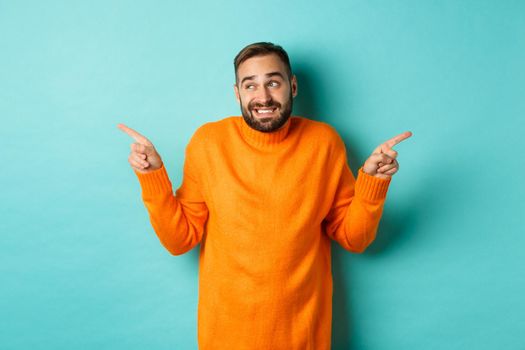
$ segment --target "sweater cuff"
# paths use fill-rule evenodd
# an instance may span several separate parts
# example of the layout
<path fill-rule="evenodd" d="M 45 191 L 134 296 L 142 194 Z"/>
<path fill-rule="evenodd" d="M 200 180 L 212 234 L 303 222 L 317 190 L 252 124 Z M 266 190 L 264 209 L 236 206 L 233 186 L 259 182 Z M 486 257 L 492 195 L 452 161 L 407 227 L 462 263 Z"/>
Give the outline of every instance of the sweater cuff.
<path fill-rule="evenodd" d="M 368 174 L 364 172 L 362 166 L 358 172 L 358 176 L 356 181 L 355 190 L 356 196 L 372 201 L 380 200 L 384 200 L 386 196 L 389 185 L 391 181 L 391 177 L 387 179 L 382 179 Z"/>
<path fill-rule="evenodd" d="M 146 196 L 159 194 L 161 193 L 172 192 L 172 185 L 170 181 L 166 170 L 163 163 L 162 166 L 158 169 L 148 173 L 141 173 L 134 169 L 134 171 L 138 178 L 144 195 Z"/>

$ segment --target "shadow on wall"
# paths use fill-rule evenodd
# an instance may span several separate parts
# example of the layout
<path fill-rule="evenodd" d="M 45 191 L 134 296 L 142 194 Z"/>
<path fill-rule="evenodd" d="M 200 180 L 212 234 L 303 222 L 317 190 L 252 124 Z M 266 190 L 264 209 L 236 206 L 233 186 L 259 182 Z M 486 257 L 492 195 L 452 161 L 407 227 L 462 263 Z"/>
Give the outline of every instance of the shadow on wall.
<path fill-rule="evenodd" d="M 294 67 L 294 73 L 297 77 L 298 85 L 298 94 L 294 100 L 293 115 L 298 115 L 309 119 L 313 119 L 331 124 L 327 117 L 333 117 L 333 113 L 339 109 L 336 105 L 341 105 L 343 101 L 335 101 L 334 98 L 333 84 L 329 83 L 331 79 L 335 78 L 334 72 L 330 72 L 326 69 L 320 70 L 322 65 L 318 64 L 319 67 L 311 67 L 308 62 L 298 62 Z M 344 141 L 347 149 L 348 162 L 353 173 L 356 174 L 361 164 L 356 155 L 361 153 L 357 146 L 350 142 L 351 138 L 346 134 L 346 130 L 337 130 Z M 344 101 L 346 111 L 349 103 L 351 108 L 352 101 Z M 324 101 L 322 104 L 318 101 Z M 350 91 L 347 92 L 352 96 Z"/>
<path fill-rule="evenodd" d="M 452 187 L 461 193 L 461 187 L 459 183 L 444 182 L 440 175 L 423 179 L 418 184 L 419 189 L 411 188 L 410 193 L 414 198 L 403 198 L 403 204 L 389 205 L 388 201 L 379 226 L 376 239 L 364 254 L 363 258 L 371 258 L 375 256 L 387 254 L 391 250 L 401 249 L 404 244 L 415 239 L 419 240 L 425 239 L 423 226 L 432 225 L 432 221 L 443 219 L 439 206 L 443 205 L 443 197 L 439 194 L 448 192 Z M 345 267 L 349 253 L 336 243 L 332 241 L 332 267 L 334 292 L 333 296 L 332 345 L 333 350 L 361 348 L 362 340 L 367 336 L 355 334 L 355 325 L 359 322 L 352 313 L 353 305 L 359 301 L 354 298 L 352 287 L 356 283 Z M 298 80 L 298 94 L 294 102 L 294 115 L 298 115 L 308 118 L 326 122 L 325 117 L 328 109 L 334 111 L 327 104 L 337 104 L 342 101 L 333 101 L 330 95 L 330 73 L 322 72 L 308 66 L 308 63 L 299 63 L 294 70 Z M 357 171 L 369 154 L 367 150 L 359 150 L 358 145 L 351 144 L 351 138 L 346 135 L 344 130 L 338 130 L 347 148 L 348 162 L 353 173 L 357 176 Z M 353 101 L 343 101 L 351 106 Z M 434 190 L 428 191 L 429 186 Z M 359 153 L 363 158 L 357 157 Z M 436 190 L 440 187 L 444 189 Z"/>
<path fill-rule="evenodd" d="M 314 86 L 314 80 L 316 80 L 315 73 L 311 68 L 303 64 L 301 64 L 294 68 L 294 73 L 297 77 L 298 93 L 294 100 L 293 115 L 298 115 L 309 119 L 313 119 L 317 120 L 323 114 L 318 110 L 319 104 L 316 99 L 322 98 L 319 95 L 319 89 L 314 92 L 312 87 Z"/>
<path fill-rule="evenodd" d="M 404 245 L 413 244 L 417 241 L 433 240 L 428 236 L 429 228 L 447 219 L 448 213 L 443 209 L 447 204 L 448 197 L 442 194 L 452 191 L 460 194 L 463 190 L 460 177 L 448 178 L 446 182 L 438 171 L 419 182 L 417 188 L 411 188 L 411 198 L 403 198 L 403 205 L 396 203 L 388 206 L 384 211 L 375 240 L 363 254 L 363 259 L 372 259 L 380 255 L 384 256 L 395 250 L 402 250 Z M 333 308 L 333 323 L 332 344 L 334 350 L 360 348 L 364 346 L 361 341 L 366 335 L 356 335 L 354 326 L 360 321 L 352 317 L 353 305 L 358 304 L 351 287 L 356 283 L 345 267 L 348 252 L 333 241 L 332 245 L 334 289 Z"/>

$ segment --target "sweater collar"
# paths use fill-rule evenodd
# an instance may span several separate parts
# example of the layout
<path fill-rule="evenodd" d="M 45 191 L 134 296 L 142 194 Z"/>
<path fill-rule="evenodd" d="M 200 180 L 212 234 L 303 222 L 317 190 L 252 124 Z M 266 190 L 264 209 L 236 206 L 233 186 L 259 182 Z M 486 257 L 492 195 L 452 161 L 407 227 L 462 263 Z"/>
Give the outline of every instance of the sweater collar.
<path fill-rule="evenodd" d="M 247 124 L 242 116 L 238 117 L 238 122 L 240 125 L 240 130 L 242 135 L 246 142 L 253 146 L 262 148 L 269 147 L 280 144 L 284 140 L 288 134 L 290 127 L 292 118 L 291 116 L 283 126 L 279 129 L 275 131 L 271 132 L 263 132 L 256 130 L 252 128 Z"/>

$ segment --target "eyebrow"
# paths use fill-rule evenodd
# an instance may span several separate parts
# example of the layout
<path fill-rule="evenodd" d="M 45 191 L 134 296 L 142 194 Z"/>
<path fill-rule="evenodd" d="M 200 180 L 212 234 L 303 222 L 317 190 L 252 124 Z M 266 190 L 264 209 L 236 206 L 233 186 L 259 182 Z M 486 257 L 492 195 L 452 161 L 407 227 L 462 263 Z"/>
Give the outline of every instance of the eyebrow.
<path fill-rule="evenodd" d="M 275 71 L 277 72 L 271 72 L 266 74 L 265 76 L 267 77 L 278 76 L 284 79 L 284 77 L 282 73 Z M 257 76 L 255 75 L 251 75 L 253 76 L 248 76 L 242 79 L 241 84 L 240 82 L 241 86 L 246 80 L 252 80 Z"/>

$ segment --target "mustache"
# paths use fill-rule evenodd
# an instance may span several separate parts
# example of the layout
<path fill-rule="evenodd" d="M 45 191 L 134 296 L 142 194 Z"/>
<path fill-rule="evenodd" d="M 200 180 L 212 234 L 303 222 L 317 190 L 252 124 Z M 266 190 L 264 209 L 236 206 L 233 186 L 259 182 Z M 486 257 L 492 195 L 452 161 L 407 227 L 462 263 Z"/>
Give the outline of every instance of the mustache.
<path fill-rule="evenodd" d="M 256 108 L 271 108 L 275 107 L 277 108 L 281 108 L 281 104 L 275 101 L 271 101 L 269 102 L 264 104 L 258 103 L 250 103 L 248 107 L 251 109 Z"/>

